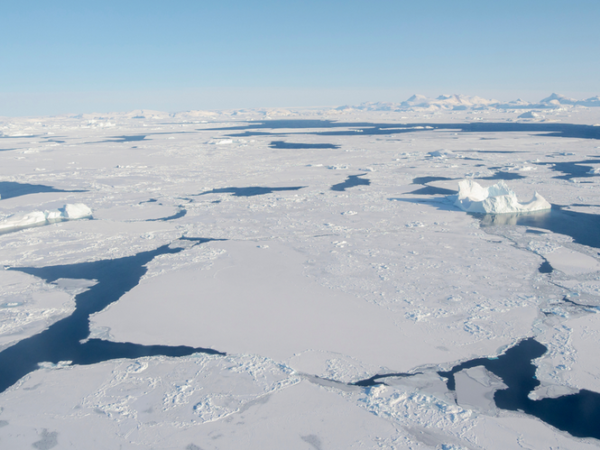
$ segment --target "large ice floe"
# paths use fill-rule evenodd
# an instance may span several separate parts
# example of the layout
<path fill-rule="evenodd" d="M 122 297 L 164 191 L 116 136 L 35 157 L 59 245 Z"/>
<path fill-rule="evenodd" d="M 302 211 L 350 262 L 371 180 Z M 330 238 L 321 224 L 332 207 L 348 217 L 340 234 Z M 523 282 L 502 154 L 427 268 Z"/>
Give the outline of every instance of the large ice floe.
<path fill-rule="evenodd" d="M 66 204 L 64 207 L 53 210 L 37 211 L 26 213 L 21 213 L 15 214 L 0 222 L 0 232 L 15 229 L 19 229 L 63 221 L 87 218 L 92 216 L 92 211 L 89 207 L 82 203 L 75 204 Z"/>
<path fill-rule="evenodd" d="M 454 205 L 468 212 L 487 214 L 502 214 L 541 211 L 551 209 L 551 204 L 544 199 L 541 195 L 535 192 L 533 198 L 529 202 L 523 203 L 519 202 L 515 193 L 508 187 L 504 181 L 500 181 L 492 186 L 485 188 L 473 180 L 463 180 L 459 182 L 459 192 L 454 203 Z"/>

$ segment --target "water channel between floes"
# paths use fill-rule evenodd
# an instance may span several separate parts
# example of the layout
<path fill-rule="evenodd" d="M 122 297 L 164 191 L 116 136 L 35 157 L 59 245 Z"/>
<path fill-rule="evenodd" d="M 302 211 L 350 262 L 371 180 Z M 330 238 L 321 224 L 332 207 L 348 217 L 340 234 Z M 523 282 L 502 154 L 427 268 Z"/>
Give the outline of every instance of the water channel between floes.
<path fill-rule="evenodd" d="M 22 340 L 0 352 L 0 392 L 4 391 L 30 372 L 37 370 L 42 362 L 58 363 L 68 361 L 73 364 L 86 365 L 121 358 L 137 358 L 147 356 L 162 356 L 177 357 L 190 355 L 194 353 L 224 354 L 215 350 L 185 346 L 141 345 L 129 343 L 120 343 L 97 339 L 89 339 L 89 317 L 116 301 L 127 292 L 136 286 L 147 271 L 146 264 L 159 255 L 180 253 L 184 248 L 172 248 L 167 244 L 156 249 L 121 258 L 84 263 L 34 268 L 30 267 L 16 267 L 9 269 L 33 275 L 51 284 L 61 278 L 96 280 L 96 284 L 75 297 L 76 308 L 72 315 L 56 322 L 40 333 Z M 198 243 L 207 242 L 207 239 L 201 239 Z"/>
<path fill-rule="evenodd" d="M 190 355 L 194 353 L 225 354 L 212 349 L 161 345 L 148 346 L 129 343 L 117 343 L 99 339 L 89 339 L 89 316 L 100 311 L 137 285 L 148 269 L 144 266 L 159 255 L 179 253 L 185 249 L 164 245 L 154 250 L 139 253 L 129 257 L 85 263 L 34 268 L 28 267 L 10 269 L 33 275 L 51 283 L 62 278 L 96 280 L 96 284 L 75 297 L 76 309 L 72 315 L 53 324 L 47 329 L 0 352 L 0 392 L 5 391 L 25 375 L 39 368 L 41 362 L 60 363 L 68 360 L 73 364 L 87 365 L 120 358 L 137 358 L 147 356 L 161 356 L 177 357 Z M 574 436 L 600 438 L 600 394 L 586 390 L 573 394 L 551 399 L 531 400 L 527 395 L 540 384 L 535 378 L 536 366 L 531 362 L 545 353 L 547 348 L 531 338 L 522 341 L 496 358 L 480 358 L 464 362 L 447 371 L 438 372 L 439 376 L 446 377 L 448 390 L 455 390 L 454 375 L 464 369 L 482 366 L 502 379 L 508 388 L 495 392 L 494 401 L 498 408 L 530 414 Z M 384 383 L 384 378 L 414 376 L 408 373 L 378 375 L 351 384 L 366 387 Z M 201 244 L 212 240 L 204 238 L 181 238 Z"/>
<path fill-rule="evenodd" d="M 120 358 L 135 358 L 160 355 L 174 357 L 190 355 L 194 353 L 223 354 L 217 350 L 184 346 L 148 346 L 129 343 L 119 343 L 98 339 L 89 339 L 89 317 L 114 302 L 137 285 L 147 271 L 146 264 L 159 255 L 179 253 L 185 249 L 166 246 L 122 258 L 85 263 L 35 268 L 27 267 L 9 269 L 33 275 L 51 283 L 61 278 L 96 280 L 96 284 L 75 297 L 76 308 L 72 315 L 57 322 L 38 334 L 22 340 L 0 352 L 0 392 L 5 391 L 25 375 L 39 368 L 39 363 L 46 362 L 57 364 L 64 361 L 85 365 Z M 502 379 L 507 388 L 494 392 L 494 402 L 498 408 L 513 411 L 522 411 L 574 436 L 600 438 L 600 394 L 584 389 L 576 393 L 555 398 L 532 400 L 528 396 L 540 383 L 535 377 L 536 367 L 532 361 L 544 355 L 547 348 L 532 338 L 522 341 L 496 358 L 479 358 L 464 362 L 438 374 L 447 379 L 448 390 L 455 390 L 455 375 L 462 370 L 481 366 Z M 348 123 L 325 121 L 283 121 L 256 122 L 243 126 L 214 129 L 221 131 L 227 130 L 239 132 L 229 136 L 276 135 L 263 130 L 285 128 L 289 129 L 324 128 L 329 130 L 298 133 L 331 136 L 370 135 L 385 135 L 432 130 L 456 130 L 463 133 L 508 132 L 543 133 L 548 136 L 594 139 L 600 139 L 600 128 L 583 125 L 563 124 L 487 123 L 465 124 L 405 124 Z M 482 227 L 525 225 L 573 237 L 575 243 L 600 249 L 600 216 L 572 211 L 554 205 L 552 210 L 538 213 L 478 216 Z M 224 193 L 247 197 L 281 191 L 300 190 L 302 186 L 281 188 L 255 187 L 213 189 L 196 195 Z M 574 163 L 563 163 L 553 167 L 566 174 L 556 178 L 591 177 L 588 164 L 599 162 L 593 159 Z M 6 198 L 36 192 L 71 192 L 35 185 L 5 184 L 0 187 L 5 193 Z M 339 147 L 332 144 L 297 144 L 273 140 L 271 147 L 277 149 L 322 149 Z M 362 174 L 349 176 L 347 180 L 331 187 L 335 191 L 341 191 L 354 186 L 369 185 L 370 181 Z M 384 378 L 410 376 L 415 374 L 383 374 L 353 383 L 358 386 L 370 386 L 383 383 Z M 449 194 L 440 188 L 425 186 L 422 190 L 411 193 L 425 195 Z M 117 136 L 111 142 L 132 142 L 144 140 L 146 136 Z M 161 220 L 173 219 L 185 215 L 185 209 L 172 216 Z M 201 243 L 211 240 L 202 238 L 186 238 Z M 493 179 L 503 178 L 503 174 L 496 174 Z"/>

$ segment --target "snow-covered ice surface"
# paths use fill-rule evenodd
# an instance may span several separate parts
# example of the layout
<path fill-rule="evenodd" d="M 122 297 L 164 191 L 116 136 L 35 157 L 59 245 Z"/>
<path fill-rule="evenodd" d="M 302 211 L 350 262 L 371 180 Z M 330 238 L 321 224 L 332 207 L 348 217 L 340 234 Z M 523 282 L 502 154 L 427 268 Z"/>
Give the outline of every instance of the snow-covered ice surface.
<path fill-rule="evenodd" d="M 60 359 L 52 352 L 0 395 L 0 448 L 229 449 L 337 449 L 341 448 L 426 449 L 599 448 L 600 439 L 574 436 L 529 414 L 496 406 L 495 395 L 514 383 L 480 364 L 456 372 L 453 387 L 439 373 L 473 360 L 500 357 L 532 337 L 548 351 L 532 360 L 538 385 L 524 395 L 525 401 L 551 401 L 586 392 L 599 393 L 598 338 L 600 334 L 600 176 L 600 111 L 593 98 L 580 103 L 554 95 L 535 105 L 516 102 L 501 104 L 478 98 L 443 96 L 434 100 L 416 97 L 399 106 L 378 104 L 333 109 L 220 111 L 168 114 L 157 111 L 0 120 L 0 227 L 38 211 L 45 227 L 29 227 L 31 220 L 0 232 L 0 354 L 85 313 L 87 299 L 129 279 L 118 300 L 83 320 L 83 349 L 106 343 L 104 354 L 92 355 L 93 362 L 72 363 L 89 354 Z M 496 182 L 508 187 L 513 206 L 539 192 L 552 207 L 536 207 L 537 212 L 462 209 L 454 205 L 460 180 L 487 193 Z M 192 347 L 226 353 L 169 357 L 158 351 L 123 359 L 118 342 L 140 349 Z M 93 275 L 89 268 L 151 252 L 145 268 L 123 266 Z M 519 118 L 530 109 L 544 113 Z M 11 369 L 0 367 L 0 378 Z M 92 220 L 64 220 L 91 216 Z"/>

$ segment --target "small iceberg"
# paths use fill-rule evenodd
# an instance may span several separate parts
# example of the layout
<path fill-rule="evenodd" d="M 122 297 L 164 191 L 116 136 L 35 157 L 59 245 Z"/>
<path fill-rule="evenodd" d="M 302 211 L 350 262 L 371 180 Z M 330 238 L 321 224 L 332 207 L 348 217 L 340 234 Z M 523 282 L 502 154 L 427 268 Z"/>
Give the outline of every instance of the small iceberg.
<path fill-rule="evenodd" d="M 551 209 L 551 204 L 546 201 L 542 196 L 535 192 L 532 200 L 526 203 L 520 203 L 517 198 L 516 194 L 508 187 L 503 180 L 490 187 L 484 188 L 476 182 L 472 180 L 463 180 L 459 182 L 459 192 L 457 196 L 452 196 L 455 200 L 454 205 L 467 212 L 486 214 L 504 214 L 530 212 L 547 210 Z"/>
<path fill-rule="evenodd" d="M 68 204 L 61 208 L 55 210 L 37 211 L 26 213 L 16 214 L 11 216 L 4 220 L 0 221 L 0 232 L 6 230 L 19 229 L 43 225 L 56 222 L 86 218 L 92 217 L 92 211 L 89 207 L 82 203 L 76 204 Z"/>
<path fill-rule="evenodd" d="M 451 151 L 442 149 L 443 150 L 431 151 L 433 152 L 428 152 L 428 156 L 432 158 L 438 158 L 442 159 L 449 158 L 462 158 L 462 156 L 458 154 L 456 154 Z"/>

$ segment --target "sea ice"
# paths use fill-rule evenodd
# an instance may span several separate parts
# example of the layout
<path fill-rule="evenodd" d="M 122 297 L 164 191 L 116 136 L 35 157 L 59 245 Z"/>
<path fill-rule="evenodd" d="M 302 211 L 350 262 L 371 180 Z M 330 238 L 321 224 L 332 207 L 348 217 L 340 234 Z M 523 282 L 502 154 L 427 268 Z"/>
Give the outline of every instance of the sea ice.
<path fill-rule="evenodd" d="M 68 204 L 61 208 L 55 210 L 37 211 L 26 213 L 15 214 L 0 222 L 0 231 L 5 230 L 21 228 L 25 228 L 57 221 L 81 219 L 82 218 L 91 217 L 92 213 L 91 209 L 81 202 L 76 204 Z"/>
<path fill-rule="evenodd" d="M 70 219 L 70 220 L 91 217 L 92 213 L 91 209 L 81 202 L 76 204 L 67 204 L 62 208 L 58 210 L 60 212 L 61 218 Z"/>
<path fill-rule="evenodd" d="M 479 365 L 456 373 L 454 391 L 438 373 L 470 360 L 498 356 L 525 337 L 533 337 L 549 350 L 531 363 L 541 384 L 529 398 L 556 398 L 583 389 L 599 392 L 600 313 L 599 244 L 591 237 L 582 242 L 572 237 L 582 227 L 595 237 L 600 206 L 597 171 L 598 148 L 600 110 L 555 95 L 538 103 L 487 101 L 444 95 L 437 99 L 414 97 L 411 104 L 366 104 L 351 110 L 273 110 L 167 113 L 145 111 L 33 119 L 3 118 L 1 122 L 0 180 L 22 186 L 55 186 L 63 188 L 2 197 L 0 225 L 20 218 L 27 227 L 83 217 L 92 213 L 86 206 L 64 204 L 82 202 L 93 207 L 94 221 L 77 221 L 15 233 L 0 228 L 0 268 L 61 269 L 61 276 L 78 276 L 80 264 L 125 258 L 166 245 L 182 250 L 152 259 L 139 283 L 106 309 L 92 316 L 88 341 L 210 347 L 228 354 L 118 359 L 88 365 L 66 364 L 70 357 L 50 358 L 1 394 L 0 433 L 3 448 L 198 448 L 297 449 L 364 448 L 473 449 L 552 448 L 598 450 L 598 439 L 577 439 L 524 412 L 498 410 L 492 397 L 505 383 Z M 75 311 L 75 294 L 113 288 L 101 272 L 51 282 L 18 270 L 0 270 L 0 351 L 41 332 Z M 465 181 L 460 210 L 440 196 L 457 194 L 455 184 L 467 177 L 488 186 L 502 179 L 514 188 L 533 185 L 562 209 L 542 214 L 515 212 L 516 196 L 502 183 L 487 189 Z M 301 191 L 284 189 L 274 195 L 196 195 L 199 191 L 220 192 L 228 187 L 305 186 Z M 317 146 L 325 137 L 332 147 L 314 151 L 278 152 L 269 145 L 278 138 Z M 586 165 L 576 183 L 568 183 L 549 168 L 558 163 Z M 530 109 L 546 117 L 523 120 L 516 117 Z M 130 147 L 125 138 L 146 135 L 142 145 Z M 462 209 L 491 213 L 479 221 Z M 417 185 L 438 189 L 408 196 Z M 353 189 L 345 179 L 371 181 Z M 553 272 L 539 273 L 541 263 L 552 265 Z M 105 126 L 116 123 L 118 134 Z M 164 221 L 178 211 L 187 213 Z"/>
<path fill-rule="evenodd" d="M 459 158 L 462 156 L 460 155 L 455 154 L 451 151 L 445 150 L 441 149 L 443 150 L 432 151 L 428 153 L 429 156 L 433 158 L 443 158 L 441 159 L 448 158 Z"/>
<path fill-rule="evenodd" d="M 501 214 L 540 211 L 551 209 L 551 205 L 542 196 L 535 192 L 532 200 L 526 203 L 519 203 L 516 194 L 508 187 L 503 180 L 490 187 L 484 188 L 476 182 L 472 180 L 463 180 L 459 182 L 459 191 L 458 196 L 454 196 L 456 199 L 454 205 L 468 212 L 488 214 Z"/>
<path fill-rule="evenodd" d="M 553 268 L 559 270 L 568 275 L 575 275 L 587 273 L 591 273 L 600 271 L 600 263 L 594 258 L 588 255 L 562 247 L 543 255 Z"/>

